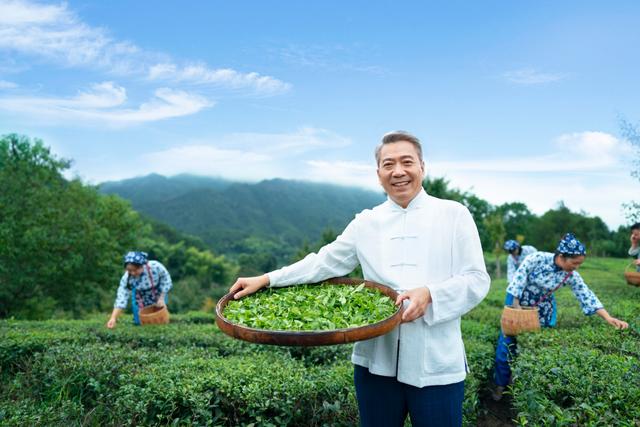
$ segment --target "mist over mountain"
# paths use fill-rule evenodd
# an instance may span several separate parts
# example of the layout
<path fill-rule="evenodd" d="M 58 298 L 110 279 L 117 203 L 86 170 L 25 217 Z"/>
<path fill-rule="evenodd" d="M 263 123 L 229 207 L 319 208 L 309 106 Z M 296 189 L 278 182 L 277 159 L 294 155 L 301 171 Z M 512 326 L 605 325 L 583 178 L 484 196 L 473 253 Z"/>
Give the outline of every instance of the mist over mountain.
<path fill-rule="evenodd" d="M 339 234 L 356 213 L 385 201 L 384 194 L 351 187 L 291 180 L 274 179 L 253 183 L 234 182 L 216 178 L 188 175 L 169 177 L 153 174 L 147 176 L 118 181 L 106 182 L 100 185 L 100 191 L 106 194 L 116 194 L 131 201 L 133 207 L 138 211 L 183 232 L 199 237 L 216 252 L 230 255 L 251 252 L 251 245 L 272 245 L 278 259 L 291 254 L 305 242 L 316 242 L 324 230 L 331 229 Z"/>

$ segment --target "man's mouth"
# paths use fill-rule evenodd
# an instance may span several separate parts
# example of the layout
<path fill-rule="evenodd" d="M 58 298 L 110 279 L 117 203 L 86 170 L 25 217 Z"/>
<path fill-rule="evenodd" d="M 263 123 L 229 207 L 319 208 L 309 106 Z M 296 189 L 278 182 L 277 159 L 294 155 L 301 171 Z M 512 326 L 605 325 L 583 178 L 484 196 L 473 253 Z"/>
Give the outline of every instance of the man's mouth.
<path fill-rule="evenodd" d="M 410 181 L 399 181 L 401 182 L 392 183 L 391 185 L 396 188 L 400 188 L 405 187 L 409 185 Z"/>

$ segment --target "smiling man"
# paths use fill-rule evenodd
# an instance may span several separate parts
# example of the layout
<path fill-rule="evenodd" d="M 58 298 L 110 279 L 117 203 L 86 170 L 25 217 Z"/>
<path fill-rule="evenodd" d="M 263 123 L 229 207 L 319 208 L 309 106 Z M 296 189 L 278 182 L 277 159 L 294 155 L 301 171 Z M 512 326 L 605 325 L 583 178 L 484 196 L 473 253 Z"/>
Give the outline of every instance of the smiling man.
<path fill-rule="evenodd" d="M 403 426 L 408 413 L 413 426 L 458 426 L 462 424 L 462 407 L 467 366 L 460 328 L 460 317 L 479 303 L 488 292 L 490 280 L 487 274 L 477 229 L 467 208 L 454 201 L 443 200 L 427 195 L 422 187 L 425 171 L 420 141 L 414 136 L 401 130 L 385 134 L 375 152 L 378 178 L 388 197 L 386 202 L 358 214 L 336 240 L 294 264 L 261 276 L 238 279 L 230 289 L 239 299 L 266 286 L 274 287 L 317 282 L 333 277 L 345 276 L 360 264 L 365 279 L 389 285 L 400 293 L 396 303 L 405 305 L 402 324 L 385 335 L 355 344 L 351 359 L 354 364 L 354 381 L 362 426 Z"/>

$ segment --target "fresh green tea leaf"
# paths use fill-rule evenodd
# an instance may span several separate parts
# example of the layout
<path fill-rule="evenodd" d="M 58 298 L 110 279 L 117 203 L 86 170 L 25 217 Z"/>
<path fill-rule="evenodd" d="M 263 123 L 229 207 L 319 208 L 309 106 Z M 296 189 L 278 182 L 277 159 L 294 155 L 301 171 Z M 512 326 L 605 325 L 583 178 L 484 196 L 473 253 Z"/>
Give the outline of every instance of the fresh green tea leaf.
<path fill-rule="evenodd" d="M 318 331 L 357 327 L 379 322 L 393 315 L 397 309 L 393 300 L 376 289 L 365 287 L 365 282 L 356 287 L 324 283 L 320 285 L 301 285 L 282 288 L 268 288 L 243 299 L 230 301 L 222 314 L 230 321 L 246 327 L 269 330 Z"/>

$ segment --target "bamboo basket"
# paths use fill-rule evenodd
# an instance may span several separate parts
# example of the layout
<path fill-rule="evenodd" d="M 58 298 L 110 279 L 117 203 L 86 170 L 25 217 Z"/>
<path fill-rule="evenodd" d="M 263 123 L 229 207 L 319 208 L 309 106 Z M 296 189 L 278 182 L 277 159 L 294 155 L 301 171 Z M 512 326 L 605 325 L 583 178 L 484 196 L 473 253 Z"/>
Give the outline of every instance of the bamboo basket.
<path fill-rule="evenodd" d="M 140 325 L 156 324 L 169 324 L 169 312 L 166 306 L 160 308 L 152 305 L 143 308 L 139 313 Z"/>
<path fill-rule="evenodd" d="M 540 331 L 540 325 L 538 313 L 538 307 L 521 307 L 515 308 L 511 306 L 505 306 L 502 313 L 501 322 L 502 333 L 506 336 L 516 336 L 525 332 L 535 332 Z"/>
<path fill-rule="evenodd" d="M 624 276 L 628 284 L 634 286 L 640 286 L 640 272 L 634 271 L 635 270 L 630 270 L 630 267 L 635 266 L 635 263 L 631 262 L 625 269 Z"/>

